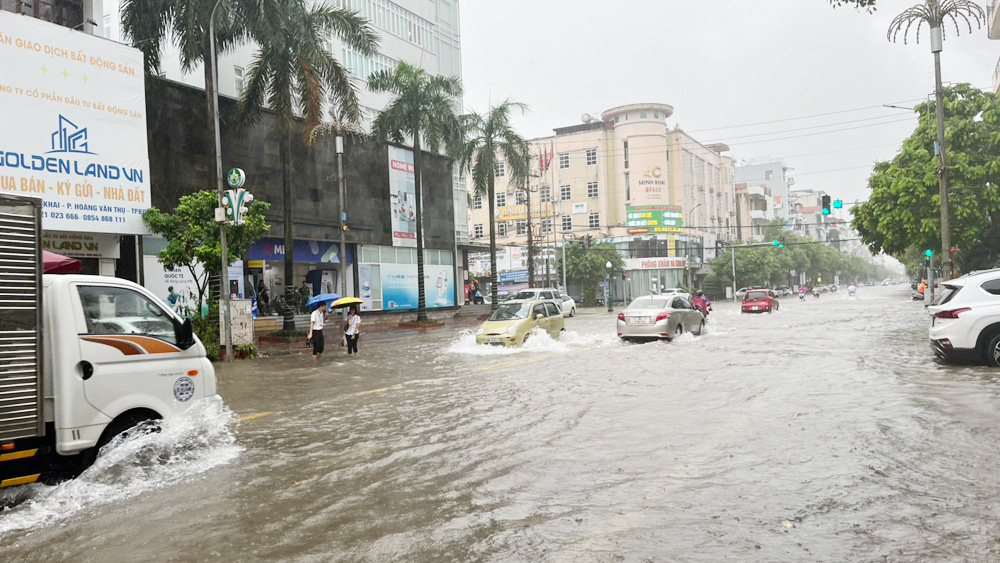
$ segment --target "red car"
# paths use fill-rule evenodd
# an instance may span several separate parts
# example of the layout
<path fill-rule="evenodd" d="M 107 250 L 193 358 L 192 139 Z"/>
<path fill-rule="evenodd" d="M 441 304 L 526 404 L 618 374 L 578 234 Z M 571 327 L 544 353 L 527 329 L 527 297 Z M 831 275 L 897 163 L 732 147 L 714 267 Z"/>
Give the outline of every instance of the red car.
<path fill-rule="evenodd" d="M 741 313 L 758 313 L 765 312 L 770 313 L 779 309 L 779 303 L 770 290 L 764 289 L 754 289 L 747 291 L 742 301 Z"/>

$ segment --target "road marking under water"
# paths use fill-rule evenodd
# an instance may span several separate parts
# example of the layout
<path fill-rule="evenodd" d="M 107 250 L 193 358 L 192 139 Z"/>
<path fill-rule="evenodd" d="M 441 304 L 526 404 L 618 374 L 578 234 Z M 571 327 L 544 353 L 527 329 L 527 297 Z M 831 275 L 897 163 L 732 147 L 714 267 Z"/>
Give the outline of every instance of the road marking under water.
<path fill-rule="evenodd" d="M 273 412 L 260 412 L 235 418 L 231 420 L 231 423 L 235 423 L 248 421 L 257 419 L 273 415 Z"/>
<path fill-rule="evenodd" d="M 359 392 L 358 395 L 368 395 L 382 393 L 394 389 L 399 388 L 404 386 L 404 384 L 398 384 L 390 386 L 361 392 Z"/>

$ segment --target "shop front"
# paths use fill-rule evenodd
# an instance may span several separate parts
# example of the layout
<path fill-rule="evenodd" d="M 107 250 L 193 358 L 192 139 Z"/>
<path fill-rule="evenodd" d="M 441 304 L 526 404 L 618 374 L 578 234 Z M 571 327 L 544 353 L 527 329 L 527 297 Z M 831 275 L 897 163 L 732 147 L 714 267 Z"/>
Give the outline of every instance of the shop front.
<path fill-rule="evenodd" d="M 658 258 L 630 258 L 625 260 L 625 265 L 627 280 L 625 296 L 629 299 L 644 295 L 656 294 L 665 289 L 678 287 L 684 285 L 686 262 L 685 257 L 662 257 Z"/>
<path fill-rule="evenodd" d="M 416 309 L 418 305 L 417 258 L 416 248 L 362 245 L 358 273 L 360 290 L 359 297 L 364 300 L 361 310 L 384 311 Z M 456 271 L 453 251 L 446 250 L 424 249 L 425 304 L 427 308 L 456 307 Z"/>
<path fill-rule="evenodd" d="M 321 293 L 342 293 L 340 275 L 341 253 L 339 243 L 331 241 L 307 240 L 296 239 L 293 243 L 293 278 L 289 280 L 285 279 L 284 263 L 285 253 L 285 244 L 283 239 L 270 237 L 259 240 L 249 247 L 246 275 L 248 296 L 256 296 L 264 286 L 268 289 L 270 305 L 286 291 L 286 286 L 291 286 L 299 296 L 304 282 L 310 296 Z M 355 291 L 353 268 L 356 245 L 347 244 L 346 261 L 347 295 L 354 295 Z M 297 304 L 297 310 L 304 311 L 301 304 Z"/>

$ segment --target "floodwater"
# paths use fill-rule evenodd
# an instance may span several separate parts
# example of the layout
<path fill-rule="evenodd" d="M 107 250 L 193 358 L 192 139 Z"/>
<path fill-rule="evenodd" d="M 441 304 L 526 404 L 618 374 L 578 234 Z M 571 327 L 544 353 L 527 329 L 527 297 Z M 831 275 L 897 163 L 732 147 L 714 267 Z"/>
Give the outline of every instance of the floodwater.
<path fill-rule="evenodd" d="M 362 337 L 360 357 L 348 358 L 335 347 L 317 368 L 307 355 L 243 362 L 219 371 L 223 403 L 208 401 L 162 431 L 113 447 L 77 481 L 5 492 L 8 508 L 0 514 L 0 559 L 7 561 L 492 561 L 498 562 L 569 561 L 987 561 L 1000 559 L 1000 371 L 936 364 L 927 344 L 927 318 L 921 303 L 910 302 L 908 286 L 861 288 L 855 300 L 841 293 L 806 299 L 786 298 L 775 315 L 740 315 L 732 304 L 717 304 L 705 336 L 686 335 L 672 343 L 622 344 L 614 335 L 614 317 L 602 311 L 567 319 L 567 333 L 557 342 L 537 334 L 525 349 L 477 348 L 471 333 L 445 332 L 367 343 Z"/>

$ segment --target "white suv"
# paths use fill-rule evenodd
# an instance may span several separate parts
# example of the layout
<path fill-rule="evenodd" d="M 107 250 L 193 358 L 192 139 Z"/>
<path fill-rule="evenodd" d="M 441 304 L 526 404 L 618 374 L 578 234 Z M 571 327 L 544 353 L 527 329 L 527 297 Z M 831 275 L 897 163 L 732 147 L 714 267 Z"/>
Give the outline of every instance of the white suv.
<path fill-rule="evenodd" d="M 975 272 L 943 283 L 934 301 L 928 308 L 932 316 L 930 332 L 930 342 L 936 354 L 946 360 L 984 363 L 993 367 L 1000 367 L 1000 268 L 991 270 Z"/>

